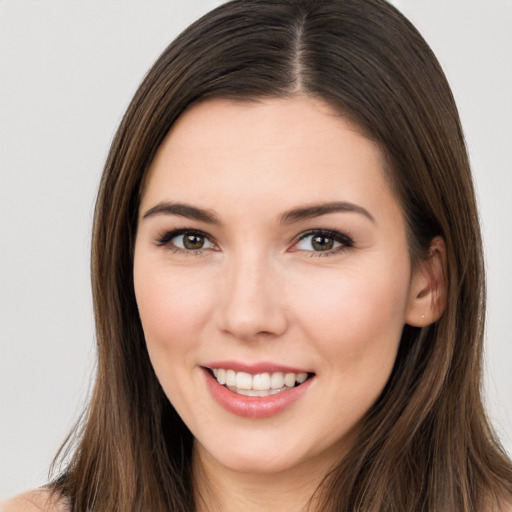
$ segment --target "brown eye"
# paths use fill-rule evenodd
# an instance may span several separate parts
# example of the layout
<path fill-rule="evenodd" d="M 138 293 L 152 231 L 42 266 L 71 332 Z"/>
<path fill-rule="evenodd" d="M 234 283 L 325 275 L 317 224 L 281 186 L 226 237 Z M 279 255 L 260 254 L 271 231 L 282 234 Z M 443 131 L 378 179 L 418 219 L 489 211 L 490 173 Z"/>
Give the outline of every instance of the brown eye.
<path fill-rule="evenodd" d="M 325 255 L 343 250 L 348 248 L 353 247 L 353 241 L 348 236 L 336 231 L 324 230 L 315 230 L 306 233 L 301 236 L 298 242 L 294 245 L 293 249 L 302 251 L 309 252 L 313 255 L 315 253 L 325 253 Z"/>
<path fill-rule="evenodd" d="M 183 236 L 183 244 L 184 248 L 191 250 L 197 250 L 203 248 L 205 239 L 202 235 L 192 234 L 187 234 Z"/>
<path fill-rule="evenodd" d="M 331 250 L 334 246 L 335 240 L 331 237 L 321 235 L 317 235 L 312 237 L 311 242 L 311 246 L 317 251 L 322 251 Z"/>
<path fill-rule="evenodd" d="M 171 233 L 162 239 L 160 245 L 170 243 L 175 247 L 184 251 L 197 251 L 214 248 L 214 245 L 207 236 L 199 232 L 191 231 L 182 231 Z"/>

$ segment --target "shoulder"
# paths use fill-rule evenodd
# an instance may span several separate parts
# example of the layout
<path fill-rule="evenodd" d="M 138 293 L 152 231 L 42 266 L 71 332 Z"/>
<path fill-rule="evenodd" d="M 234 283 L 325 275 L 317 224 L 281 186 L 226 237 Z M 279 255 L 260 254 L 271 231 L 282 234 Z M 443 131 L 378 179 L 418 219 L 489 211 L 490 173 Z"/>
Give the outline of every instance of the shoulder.
<path fill-rule="evenodd" d="M 512 496 L 508 496 L 501 499 L 498 499 L 498 502 L 497 506 L 491 509 L 490 508 L 491 512 L 512 512 Z"/>
<path fill-rule="evenodd" d="M 509 498 L 503 500 L 502 503 L 502 511 L 505 512 L 512 512 L 512 496 L 507 497 Z"/>
<path fill-rule="evenodd" d="M 1 504 L 0 505 L 0 512 L 68 512 L 68 508 L 64 500 L 54 496 L 48 489 L 42 488 L 40 489 L 32 490 L 17 496 Z"/>

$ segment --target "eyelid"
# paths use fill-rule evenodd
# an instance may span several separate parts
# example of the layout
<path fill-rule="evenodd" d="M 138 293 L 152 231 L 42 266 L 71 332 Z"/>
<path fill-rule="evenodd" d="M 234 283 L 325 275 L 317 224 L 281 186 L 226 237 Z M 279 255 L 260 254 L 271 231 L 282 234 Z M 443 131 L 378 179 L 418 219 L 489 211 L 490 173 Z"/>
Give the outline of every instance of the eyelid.
<path fill-rule="evenodd" d="M 348 234 L 329 229 L 316 228 L 308 230 L 298 235 L 292 242 L 292 250 L 307 252 L 313 255 L 327 255 L 349 249 L 354 246 L 353 240 Z M 342 245 L 331 250 L 319 251 L 300 249 L 293 249 L 299 242 L 310 236 L 318 235 L 333 239 Z M 156 238 L 154 242 L 156 246 L 160 247 L 168 244 L 175 237 L 186 234 L 196 234 L 204 238 L 214 245 L 218 245 L 214 238 L 209 234 L 200 229 L 192 228 L 177 228 L 179 229 L 168 230 Z M 172 247 L 177 251 L 182 251 L 190 253 L 197 253 L 204 250 L 204 248 L 193 250 L 194 249 L 186 250 L 176 246 Z"/>
<path fill-rule="evenodd" d="M 157 237 L 154 243 L 159 247 L 164 246 L 170 242 L 174 238 L 181 235 L 186 234 L 194 234 L 199 235 L 203 237 L 216 246 L 216 243 L 212 236 L 205 232 L 199 229 L 191 228 L 178 228 L 180 229 L 168 230 L 161 235 Z M 188 250 L 185 252 L 195 252 L 192 250 Z M 180 250 L 179 246 L 174 249 Z M 204 249 L 199 249 L 196 251 L 200 251 Z"/>
<path fill-rule="evenodd" d="M 331 250 L 319 251 L 300 249 L 294 249 L 297 251 L 302 251 L 310 253 L 313 255 L 327 255 L 343 251 L 354 247 L 353 239 L 345 233 L 334 230 L 317 228 L 319 229 L 312 229 L 302 233 L 295 238 L 292 245 L 292 250 L 301 241 L 311 236 L 318 235 L 323 236 L 327 238 L 331 238 L 342 245 Z"/>
<path fill-rule="evenodd" d="M 351 237 L 344 233 L 335 230 L 320 228 L 315 229 L 311 229 L 301 234 L 297 237 L 297 242 L 309 236 L 314 235 L 322 235 L 327 237 L 331 237 L 338 241 L 342 243 L 351 244 L 353 243 Z"/>

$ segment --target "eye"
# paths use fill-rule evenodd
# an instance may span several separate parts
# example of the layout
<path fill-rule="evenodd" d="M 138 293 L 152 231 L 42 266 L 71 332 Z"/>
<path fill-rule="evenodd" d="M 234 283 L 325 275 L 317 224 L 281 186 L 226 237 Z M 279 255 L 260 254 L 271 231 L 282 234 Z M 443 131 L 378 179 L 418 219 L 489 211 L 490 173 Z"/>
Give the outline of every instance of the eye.
<path fill-rule="evenodd" d="M 175 248 L 184 251 L 199 251 L 205 249 L 211 249 L 215 247 L 206 234 L 199 231 L 187 230 L 176 230 L 167 233 L 157 240 L 157 245 L 161 246 L 169 244 Z"/>
<path fill-rule="evenodd" d="M 315 230 L 302 234 L 297 242 L 292 249 L 297 250 L 324 253 L 336 252 L 345 248 L 353 247 L 353 241 L 346 235 L 335 231 L 325 230 Z"/>

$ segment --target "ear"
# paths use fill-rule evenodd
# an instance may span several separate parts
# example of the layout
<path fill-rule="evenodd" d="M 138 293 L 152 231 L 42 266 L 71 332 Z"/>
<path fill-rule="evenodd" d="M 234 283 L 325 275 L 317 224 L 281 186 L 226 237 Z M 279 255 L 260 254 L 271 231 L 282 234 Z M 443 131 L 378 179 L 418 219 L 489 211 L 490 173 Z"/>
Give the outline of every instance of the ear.
<path fill-rule="evenodd" d="M 424 327 L 437 321 L 441 316 L 445 310 L 447 298 L 446 263 L 446 246 L 444 240 L 438 236 L 433 239 L 430 245 L 428 256 L 423 260 L 417 263 L 413 271 L 409 296 L 405 320 L 407 324 L 417 327 Z"/>

